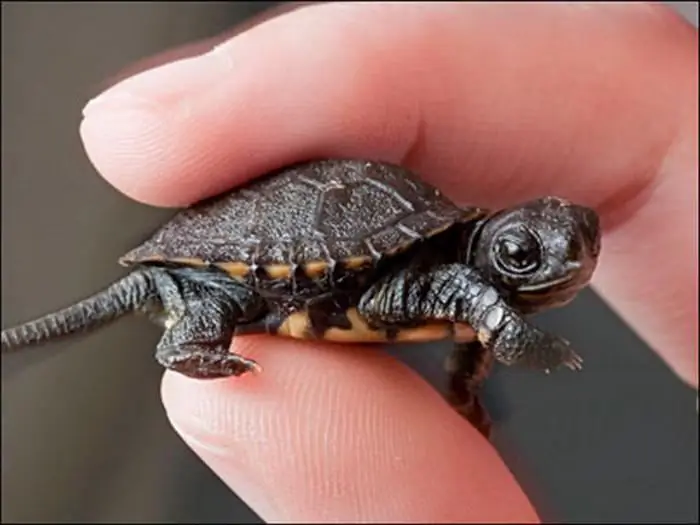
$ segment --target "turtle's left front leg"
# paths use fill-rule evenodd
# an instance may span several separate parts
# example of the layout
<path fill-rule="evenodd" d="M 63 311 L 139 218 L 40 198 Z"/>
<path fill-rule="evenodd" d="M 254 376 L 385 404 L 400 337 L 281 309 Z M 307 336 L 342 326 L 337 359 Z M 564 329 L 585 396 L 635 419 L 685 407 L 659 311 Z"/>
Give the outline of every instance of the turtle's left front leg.
<path fill-rule="evenodd" d="M 546 333 L 529 324 L 501 298 L 496 289 L 483 279 L 475 270 L 460 264 L 439 265 L 426 273 L 414 267 L 406 268 L 381 280 L 367 290 L 358 304 L 358 312 L 373 326 L 391 328 L 440 321 L 468 324 L 475 331 L 476 341 L 457 343 L 449 359 L 450 384 L 447 398 L 451 405 L 488 438 L 492 422 L 479 400 L 479 390 L 490 369 L 493 357 L 505 364 L 521 363 L 547 371 L 562 365 L 575 369 L 580 368 L 581 360 L 564 339 Z"/>
<path fill-rule="evenodd" d="M 386 277 L 369 288 L 363 295 L 358 305 L 358 312 L 371 324 L 376 326 L 397 327 L 419 323 L 444 321 L 471 325 L 476 334 L 476 338 L 500 362 L 508 365 L 517 363 L 548 371 L 563 365 L 572 369 L 580 369 L 582 361 L 565 340 L 542 331 L 530 324 L 499 295 L 498 291 L 475 270 L 462 264 L 455 263 L 436 266 L 425 272 L 415 267 L 408 267 Z"/>

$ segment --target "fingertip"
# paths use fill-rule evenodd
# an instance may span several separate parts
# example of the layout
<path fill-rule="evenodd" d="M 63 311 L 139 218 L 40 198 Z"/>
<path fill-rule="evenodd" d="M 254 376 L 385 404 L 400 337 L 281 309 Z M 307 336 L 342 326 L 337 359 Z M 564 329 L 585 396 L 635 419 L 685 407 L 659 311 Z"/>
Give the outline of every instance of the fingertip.
<path fill-rule="evenodd" d="M 229 380 L 195 381 L 168 372 L 163 379 L 163 401 L 174 428 L 198 456 L 266 521 L 321 522 L 537 522 L 537 516 L 519 486 L 490 444 L 472 427 L 457 415 L 425 381 L 386 354 L 365 347 L 308 345 L 263 337 L 237 342 L 236 351 L 261 363 L 266 371 L 258 377 L 251 375 Z"/>
<path fill-rule="evenodd" d="M 396 82 L 388 82 L 386 66 L 367 62 L 365 54 L 354 51 L 356 34 L 324 28 L 323 19 L 338 25 L 340 20 L 319 15 L 314 9 L 294 11 L 239 35 L 203 54 L 171 63 L 135 75 L 115 85 L 86 106 L 81 132 L 87 154 L 101 175 L 128 196 L 148 204 L 181 206 L 226 190 L 264 172 L 295 161 L 324 156 L 357 157 L 399 161 L 417 133 L 420 113 L 415 100 L 407 94 L 410 84 L 403 87 L 401 97 L 394 96 Z M 391 77 L 399 83 L 401 72 L 397 64 Z M 399 49 L 403 40 L 393 36 L 390 45 Z M 339 38 L 344 42 L 339 46 L 329 44 Z M 309 34 L 309 39 L 300 39 L 299 34 Z M 372 46 L 366 43 L 361 46 L 366 50 Z"/>
<path fill-rule="evenodd" d="M 215 177 L 207 176 L 209 172 L 216 171 L 220 164 L 216 161 L 221 157 L 214 148 L 211 138 L 217 133 L 197 117 L 197 93 L 204 90 L 213 83 L 219 74 L 215 62 L 204 57 L 188 58 L 160 66 L 129 78 L 115 85 L 86 104 L 79 130 L 87 155 L 97 170 L 108 182 L 131 198 L 148 204 L 162 206 L 184 206 L 190 204 L 199 197 L 218 190 Z"/>
<path fill-rule="evenodd" d="M 178 205 L 180 200 L 176 195 L 174 200 L 168 189 L 172 185 L 163 183 L 169 175 L 167 171 L 163 173 L 162 163 L 163 153 L 169 149 L 166 145 L 173 137 L 163 136 L 160 119 L 149 111 L 125 108 L 111 110 L 107 109 L 97 110 L 95 118 L 86 118 L 81 123 L 79 131 L 89 160 L 106 181 L 130 198 L 143 203 L 157 205 Z M 146 175 L 142 171 L 147 166 L 150 172 Z"/>

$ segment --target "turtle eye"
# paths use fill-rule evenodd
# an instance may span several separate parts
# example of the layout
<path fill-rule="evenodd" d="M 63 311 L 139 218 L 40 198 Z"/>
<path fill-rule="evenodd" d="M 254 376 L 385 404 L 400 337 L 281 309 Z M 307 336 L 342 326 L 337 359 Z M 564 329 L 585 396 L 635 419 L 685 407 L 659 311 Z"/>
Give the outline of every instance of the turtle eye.
<path fill-rule="evenodd" d="M 495 260 L 496 264 L 499 268 L 507 273 L 520 275 L 534 272 L 540 265 L 540 247 L 536 238 L 530 232 L 523 230 L 514 230 L 504 234 L 495 242 Z"/>

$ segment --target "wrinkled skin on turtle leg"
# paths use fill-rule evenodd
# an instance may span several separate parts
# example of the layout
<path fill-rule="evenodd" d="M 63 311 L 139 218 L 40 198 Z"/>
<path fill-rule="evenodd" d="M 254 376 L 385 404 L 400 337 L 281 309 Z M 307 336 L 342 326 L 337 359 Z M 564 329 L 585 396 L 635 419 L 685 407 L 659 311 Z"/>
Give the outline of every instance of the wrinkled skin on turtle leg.
<path fill-rule="evenodd" d="M 527 322 L 516 309 L 512 308 L 501 296 L 495 287 L 490 284 L 474 269 L 460 263 L 440 264 L 425 271 L 416 266 L 410 266 L 385 277 L 370 287 L 363 295 L 358 304 L 358 312 L 370 323 L 376 326 L 399 326 L 425 322 L 442 321 L 468 324 L 475 330 L 478 341 L 491 352 L 498 361 L 507 365 L 516 363 L 547 371 L 563 366 L 575 369 L 581 368 L 581 359 L 570 347 L 566 340 L 542 331 Z"/>
<path fill-rule="evenodd" d="M 2 331 L 2 352 L 7 353 L 29 345 L 37 345 L 55 338 L 81 332 L 86 333 L 131 312 L 141 312 L 166 329 L 156 350 L 156 358 L 165 367 L 195 378 L 213 378 L 235 376 L 260 369 L 256 362 L 229 352 L 229 348 L 236 325 L 253 319 L 262 312 L 263 306 L 259 296 L 241 285 L 219 270 L 183 267 L 169 268 L 148 266 L 138 268 L 106 289 L 69 307 L 24 324 Z"/>
<path fill-rule="evenodd" d="M 489 371 L 494 358 L 507 365 L 518 363 L 547 371 L 563 365 L 573 369 L 581 368 L 581 360 L 564 339 L 546 333 L 526 322 L 475 269 L 459 263 L 437 265 L 428 271 L 423 271 L 417 266 L 411 266 L 384 278 L 368 289 L 359 301 L 358 311 L 371 325 L 393 327 L 425 322 L 442 321 L 470 324 L 476 334 L 477 341 L 457 343 L 449 359 L 450 380 L 447 401 L 485 436 L 490 437 L 491 419 L 479 400 L 479 390 Z"/>
<path fill-rule="evenodd" d="M 159 272 L 156 283 L 164 310 L 167 314 L 166 329 L 156 349 L 156 359 L 162 366 L 196 379 L 208 379 L 236 376 L 261 369 L 256 362 L 229 351 L 236 323 L 253 318 L 261 312 L 261 306 L 257 295 L 229 278 L 213 270 L 182 268 L 174 271 Z"/>
<path fill-rule="evenodd" d="M 446 361 L 445 367 L 450 376 L 446 398 L 456 411 L 464 417 L 487 438 L 490 438 L 491 426 L 491 418 L 482 404 L 479 395 L 480 390 L 483 383 L 489 374 L 493 361 L 493 356 L 481 343 L 476 341 L 468 343 L 456 343 L 453 350 Z"/>

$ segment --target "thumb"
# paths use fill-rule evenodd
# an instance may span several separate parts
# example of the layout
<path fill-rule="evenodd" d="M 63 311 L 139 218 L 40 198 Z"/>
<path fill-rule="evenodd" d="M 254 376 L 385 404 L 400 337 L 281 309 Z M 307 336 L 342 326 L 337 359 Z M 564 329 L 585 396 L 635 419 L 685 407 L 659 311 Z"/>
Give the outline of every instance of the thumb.
<path fill-rule="evenodd" d="M 537 516 L 516 481 L 490 444 L 478 432 L 452 410 L 432 388 L 408 368 L 381 352 L 357 346 L 323 346 L 270 338 L 266 336 L 237 338 L 234 350 L 261 363 L 264 373 L 233 379 L 198 381 L 168 372 L 164 378 L 162 390 L 164 403 L 172 425 L 196 454 L 267 522 L 518 522 L 538 522 Z"/>

